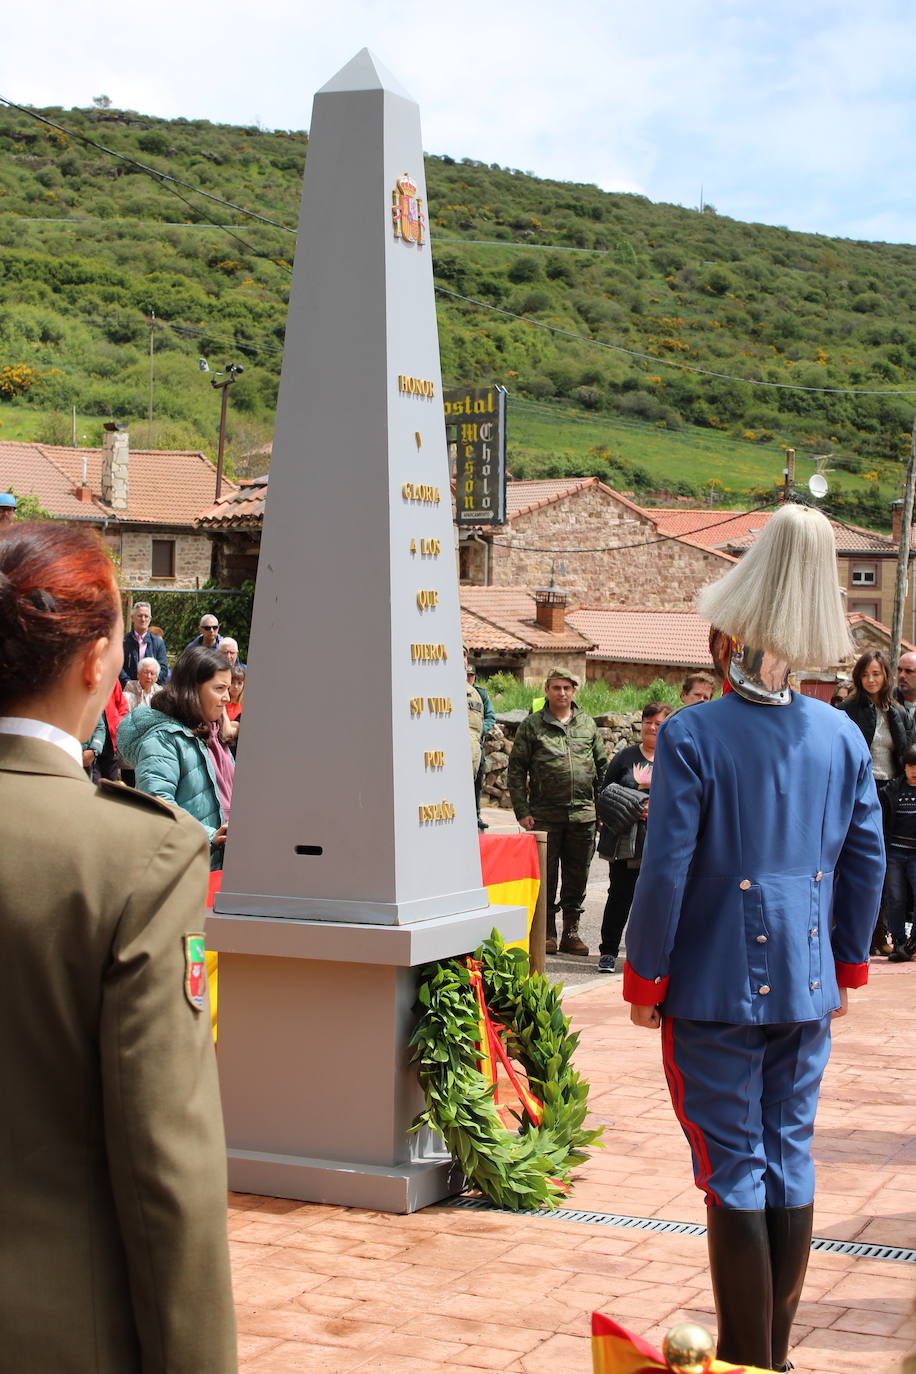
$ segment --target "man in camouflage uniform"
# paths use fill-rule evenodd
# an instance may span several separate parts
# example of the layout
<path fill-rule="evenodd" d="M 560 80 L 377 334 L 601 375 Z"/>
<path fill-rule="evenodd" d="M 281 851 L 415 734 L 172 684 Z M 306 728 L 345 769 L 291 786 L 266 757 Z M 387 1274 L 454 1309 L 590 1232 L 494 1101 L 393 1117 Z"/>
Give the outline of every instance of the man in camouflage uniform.
<path fill-rule="evenodd" d="M 516 817 L 523 829 L 547 831 L 547 953 L 557 953 L 556 912 L 562 910 L 563 926 L 558 950 L 563 953 L 587 957 L 588 951 L 578 932 L 595 838 L 596 818 L 595 799 L 607 765 L 606 750 L 593 720 L 573 702 L 578 682 L 563 669 L 552 669 L 545 682 L 546 705 L 531 714 L 519 725 L 508 763 L 509 790 Z M 563 876 L 558 903 L 557 889 L 561 863 Z"/>

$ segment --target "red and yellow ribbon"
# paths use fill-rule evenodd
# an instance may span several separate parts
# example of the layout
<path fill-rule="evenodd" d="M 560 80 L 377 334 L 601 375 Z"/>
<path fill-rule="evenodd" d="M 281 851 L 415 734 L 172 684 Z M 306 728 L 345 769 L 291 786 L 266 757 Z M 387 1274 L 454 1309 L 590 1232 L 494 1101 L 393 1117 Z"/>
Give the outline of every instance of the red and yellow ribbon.
<path fill-rule="evenodd" d="M 478 1069 L 494 1090 L 494 1101 L 498 1106 L 498 1066 L 501 1065 L 533 1125 L 540 1126 L 543 1118 L 543 1104 L 530 1090 L 521 1077 L 507 1054 L 499 1032 L 505 1028 L 493 1021 L 486 1003 L 480 964 L 468 955 L 466 962 L 479 1009 Z"/>

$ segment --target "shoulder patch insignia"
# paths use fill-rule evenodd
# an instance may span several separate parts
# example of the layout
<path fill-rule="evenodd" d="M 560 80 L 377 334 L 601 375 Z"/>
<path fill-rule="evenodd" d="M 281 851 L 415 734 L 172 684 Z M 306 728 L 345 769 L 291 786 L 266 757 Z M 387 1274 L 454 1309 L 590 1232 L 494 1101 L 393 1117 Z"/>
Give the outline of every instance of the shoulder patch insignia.
<path fill-rule="evenodd" d="M 205 942 L 203 933 L 194 933 L 183 936 L 185 959 L 184 990 L 187 999 L 194 1012 L 200 1012 L 205 1008 L 207 989 L 207 975 L 205 953 Z"/>

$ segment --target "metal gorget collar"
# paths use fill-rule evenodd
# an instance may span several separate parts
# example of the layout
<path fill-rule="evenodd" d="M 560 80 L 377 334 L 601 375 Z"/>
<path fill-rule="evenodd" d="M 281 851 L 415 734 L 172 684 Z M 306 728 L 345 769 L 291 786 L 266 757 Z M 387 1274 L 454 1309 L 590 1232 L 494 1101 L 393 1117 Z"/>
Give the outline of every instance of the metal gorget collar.
<path fill-rule="evenodd" d="M 778 706 L 789 705 L 792 699 L 792 693 L 788 686 L 788 679 L 791 668 L 787 661 L 769 652 L 732 639 L 727 678 L 734 691 L 743 698 L 756 704 Z"/>

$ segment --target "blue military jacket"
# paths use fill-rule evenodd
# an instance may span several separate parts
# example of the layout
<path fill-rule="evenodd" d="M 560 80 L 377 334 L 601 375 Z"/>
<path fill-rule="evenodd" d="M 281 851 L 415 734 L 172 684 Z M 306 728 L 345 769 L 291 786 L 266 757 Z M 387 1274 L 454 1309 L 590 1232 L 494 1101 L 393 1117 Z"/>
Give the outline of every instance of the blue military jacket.
<path fill-rule="evenodd" d="M 633 1003 L 660 1003 L 666 1016 L 741 1024 L 777 1024 L 820 1019 L 839 1005 L 838 983 L 855 987 L 866 980 L 869 948 L 881 895 L 885 864 L 881 816 L 867 748 L 859 730 L 843 712 L 796 693 L 788 706 L 757 705 L 729 692 L 718 700 L 679 712 L 660 727 L 653 774 L 647 840 L 627 930 L 624 996 Z"/>

